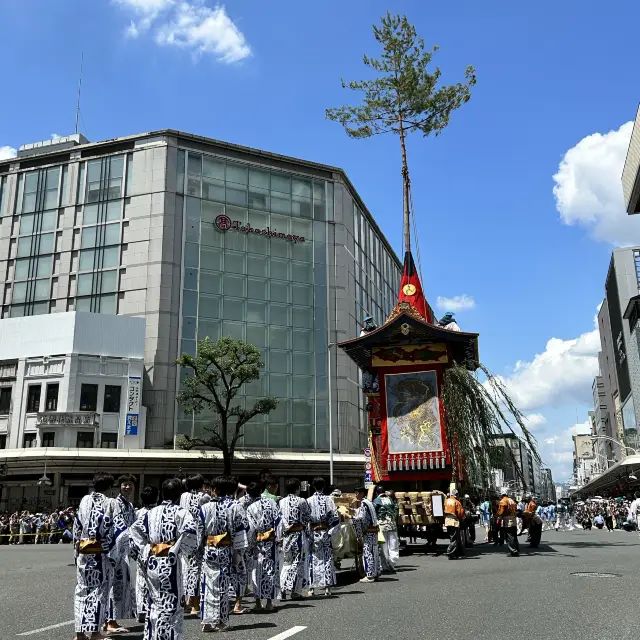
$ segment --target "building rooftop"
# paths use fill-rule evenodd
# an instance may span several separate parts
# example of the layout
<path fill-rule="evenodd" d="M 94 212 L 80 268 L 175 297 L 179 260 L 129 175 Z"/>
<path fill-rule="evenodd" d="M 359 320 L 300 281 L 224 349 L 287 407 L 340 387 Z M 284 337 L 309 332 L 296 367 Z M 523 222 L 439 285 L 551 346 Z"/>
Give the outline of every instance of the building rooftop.
<path fill-rule="evenodd" d="M 367 217 L 398 266 L 403 266 L 401 262 L 354 186 L 342 168 L 223 141 L 173 129 L 162 129 L 95 142 L 89 142 L 84 136 L 77 134 L 40 142 L 26 144 L 20 147 L 17 157 L 0 162 L 0 175 L 13 171 L 69 161 L 73 159 L 87 159 L 111 153 L 119 153 L 136 150 L 150 144 L 162 142 L 165 137 L 175 137 L 195 150 L 205 150 L 211 147 L 217 147 L 228 156 L 239 160 L 246 159 L 250 156 L 284 170 L 307 173 L 320 178 L 331 179 L 337 174 L 348 188 L 361 209 L 366 213 Z"/>

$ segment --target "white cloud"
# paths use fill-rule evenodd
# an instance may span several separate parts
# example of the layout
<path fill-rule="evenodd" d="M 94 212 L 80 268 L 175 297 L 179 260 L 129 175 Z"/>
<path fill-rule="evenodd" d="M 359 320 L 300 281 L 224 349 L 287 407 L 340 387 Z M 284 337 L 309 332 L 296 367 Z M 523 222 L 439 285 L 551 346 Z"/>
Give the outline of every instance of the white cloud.
<path fill-rule="evenodd" d="M 17 152 L 15 148 L 8 146 L 0 146 L 0 160 L 4 160 L 15 157 Z"/>
<path fill-rule="evenodd" d="M 456 296 L 448 297 L 437 296 L 436 305 L 440 308 L 446 311 L 458 312 L 475 308 L 476 303 L 473 297 L 466 294 Z"/>
<path fill-rule="evenodd" d="M 56 133 L 51 133 L 51 139 L 55 141 L 56 140 L 62 138 L 60 137 L 63 137 Z"/>
<path fill-rule="evenodd" d="M 538 413 L 533 413 L 525 416 L 526 426 L 531 430 L 533 430 L 547 422 L 546 418 L 542 415 Z"/>
<path fill-rule="evenodd" d="M 604 134 L 596 133 L 587 136 L 566 152 L 560 163 L 558 171 L 553 177 L 555 184 L 553 190 L 557 208 L 563 222 L 568 225 L 579 225 L 588 229 L 593 238 L 618 246 L 636 244 L 640 243 L 640 220 L 626 214 L 622 195 L 621 176 L 634 122 L 627 122 L 618 129 Z"/>
<path fill-rule="evenodd" d="M 134 38 L 151 29 L 156 43 L 161 46 L 172 46 L 191 51 L 196 58 L 206 54 L 213 55 L 217 60 L 228 64 L 241 61 L 251 55 L 251 49 L 244 35 L 228 15 L 224 6 L 219 4 L 212 8 L 205 5 L 203 0 L 113 0 L 120 6 L 136 14 L 136 20 L 131 21 L 126 30 L 127 35 Z"/>
<path fill-rule="evenodd" d="M 544 352 L 535 355 L 530 362 L 518 361 L 511 375 L 500 377 L 516 405 L 523 411 L 538 409 L 547 406 L 571 402 L 591 404 L 591 391 L 593 379 L 598 373 L 598 353 L 600 349 L 599 332 L 596 328 L 573 339 L 565 340 L 558 338 L 552 338 L 548 341 Z"/>
<path fill-rule="evenodd" d="M 574 447 L 572 437 L 573 435 L 590 433 L 590 424 L 588 419 L 582 423 L 576 423 L 568 428 L 554 429 L 555 433 L 543 439 L 539 447 L 539 453 L 544 463 L 549 465 L 552 469 L 553 477 L 555 482 L 563 482 L 572 474 L 573 466 L 573 455 Z"/>

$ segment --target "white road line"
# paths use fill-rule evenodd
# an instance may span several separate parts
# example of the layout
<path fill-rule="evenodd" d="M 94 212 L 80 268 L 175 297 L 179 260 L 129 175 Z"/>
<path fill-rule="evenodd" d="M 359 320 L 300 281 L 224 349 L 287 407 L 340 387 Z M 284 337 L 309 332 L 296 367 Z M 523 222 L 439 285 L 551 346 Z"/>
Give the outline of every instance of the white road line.
<path fill-rule="evenodd" d="M 287 630 L 268 639 L 269 640 L 284 640 L 306 629 L 306 626 L 295 626 Z"/>
<path fill-rule="evenodd" d="M 34 630 L 16 634 L 18 636 L 27 636 L 37 634 L 46 631 L 66 626 L 73 625 L 75 620 L 70 620 L 72 621 L 64 622 L 60 623 L 41 628 Z"/>

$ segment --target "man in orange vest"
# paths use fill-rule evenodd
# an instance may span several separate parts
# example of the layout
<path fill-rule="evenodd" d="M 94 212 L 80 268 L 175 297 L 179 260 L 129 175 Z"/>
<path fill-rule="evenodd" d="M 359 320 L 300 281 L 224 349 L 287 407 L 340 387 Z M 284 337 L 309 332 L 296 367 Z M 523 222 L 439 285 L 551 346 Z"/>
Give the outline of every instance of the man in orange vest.
<path fill-rule="evenodd" d="M 508 489 L 503 488 L 502 493 L 502 497 L 499 503 L 497 515 L 500 520 L 501 524 L 509 550 L 511 557 L 519 557 L 519 545 L 517 537 L 517 517 L 516 519 L 517 506 L 514 500 L 509 496 Z"/>
<path fill-rule="evenodd" d="M 460 534 L 461 528 L 464 524 L 466 514 L 462 505 L 458 499 L 458 490 L 452 490 L 449 495 L 444 504 L 445 524 L 450 539 L 450 543 L 447 550 L 447 554 L 450 560 L 455 559 L 464 555 L 464 551 Z"/>

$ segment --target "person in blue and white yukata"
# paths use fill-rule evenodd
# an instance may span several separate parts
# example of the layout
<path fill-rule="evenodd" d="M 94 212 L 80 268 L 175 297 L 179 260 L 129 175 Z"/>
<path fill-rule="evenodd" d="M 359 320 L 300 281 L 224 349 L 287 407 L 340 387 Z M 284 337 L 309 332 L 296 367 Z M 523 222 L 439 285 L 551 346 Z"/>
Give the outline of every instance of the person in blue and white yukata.
<path fill-rule="evenodd" d="M 285 601 L 287 594 L 290 594 L 292 600 L 302 599 L 302 590 L 307 586 L 308 572 L 308 527 L 310 520 L 310 509 L 306 500 L 300 497 L 300 480 L 296 478 L 290 478 L 286 484 L 287 496 L 281 499 L 279 504 L 281 517 L 277 534 L 278 541 L 282 546 L 282 566 L 280 576 L 280 583 L 281 599 Z"/>
<path fill-rule="evenodd" d="M 119 554 L 113 573 L 109 596 L 109 609 L 106 629 L 108 633 L 127 633 L 127 629 L 118 624 L 117 619 L 125 619 L 136 618 L 135 588 L 132 579 L 129 556 L 128 535 L 123 539 L 125 543 L 123 553 Z M 135 478 L 128 474 L 123 474 L 116 481 L 120 493 L 114 500 L 114 515 L 121 517 L 127 529 L 136 521 L 135 509 L 132 502 L 135 491 Z"/>
<path fill-rule="evenodd" d="M 379 555 L 378 538 L 379 527 L 374 505 L 366 498 L 367 492 L 366 487 L 362 486 L 355 489 L 356 499 L 361 502 L 353 518 L 353 522 L 358 540 L 362 543 L 362 556 L 365 575 L 359 582 L 370 583 L 378 580 L 381 572 L 381 564 Z"/>
<path fill-rule="evenodd" d="M 146 580 L 149 596 L 148 613 L 145 620 L 144 635 L 145 640 L 184 640 L 183 624 L 184 615 L 182 606 L 183 586 L 181 557 L 193 554 L 197 547 L 197 527 L 190 513 L 178 504 L 183 488 L 181 480 L 177 478 L 165 480 L 162 486 L 162 503 L 138 519 L 130 528 L 130 543 L 139 559 L 139 565 Z"/>
<path fill-rule="evenodd" d="M 249 526 L 249 547 L 248 554 L 251 558 L 251 585 L 256 604 L 254 610 L 274 611 L 273 601 L 277 594 L 277 584 L 279 572 L 279 548 L 276 541 L 276 533 L 280 519 L 280 514 L 276 501 L 261 492 L 261 487 L 256 483 L 251 483 L 247 488 L 247 493 L 253 500 L 247 509 L 247 519 Z M 268 490 L 277 486 L 277 480 L 274 476 L 268 475 L 265 480 Z M 266 606 L 262 607 L 262 600 L 266 600 Z"/>
<path fill-rule="evenodd" d="M 204 551 L 202 570 L 201 595 L 201 618 L 204 632 L 224 631 L 228 629 L 229 619 L 229 594 L 232 577 L 232 566 L 240 562 L 240 551 L 247 547 L 247 527 L 241 511 L 234 507 L 234 501 L 227 496 L 234 491 L 237 484 L 234 479 L 224 476 L 219 476 L 213 480 L 213 499 L 200 507 L 198 525 Z"/>
<path fill-rule="evenodd" d="M 332 497 L 324 494 L 325 480 L 321 477 L 315 477 L 312 483 L 316 493 L 307 499 L 310 510 L 310 530 L 309 595 L 313 595 L 314 589 L 324 589 L 324 595 L 330 595 L 330 588 L 336 584 L 336 578 L 332 545 L 332 535 L 334 530 L 340 523 L 340 518 L 335 504 Z"/>
<path fill-rule="evenodd" d="M 93 492 L 83 497 L 73 522 L 73 538 L 75 557 L 77 585 L 75 589 L 74 610 L 76 640 L 97 640 L 105 637 L 99 632 L 107 618 L 108 611 L 109 591 L 114 561 L 118 554 L 117 536 L 125 531 L 121 522 L 119 526 L 114 518 L 114 503 L 104 494 L 112 487 L 114 480 L 110 474 L 98 473 L 93 478 Z"/>
<path fill-rule="evenodd" d="M 135 588 L 137 617 L 139 623 L 144 623 L 148 611 L 149 597 L 147 584 L 143 573 L 143 569 L 140 564 L 140 557 L 136 556 L 137 563 L 136 584 Z M 153 508 L 157 506 L 159 495 L 158 487 L 152 486 L 145 486 L 141 492 L 141 499 L 143 506 L 136 511 L 136 519 L 141 518 Z"/>
<path fill-rule="evenodd" d="M 200 585 L 203 550 L 201 544 L 194 554 L 182 557 L 185 601 L 185 613 L 200 614 Z M 195 522 L 198 518 L 200 507 L 210 500 L 210 496 L 203 491 L 204 479 L 201 474 L 194 474 L 186 478 L 186 485 L 187 491 L 182 493 L 179 505 L 188 510 Z"/>

